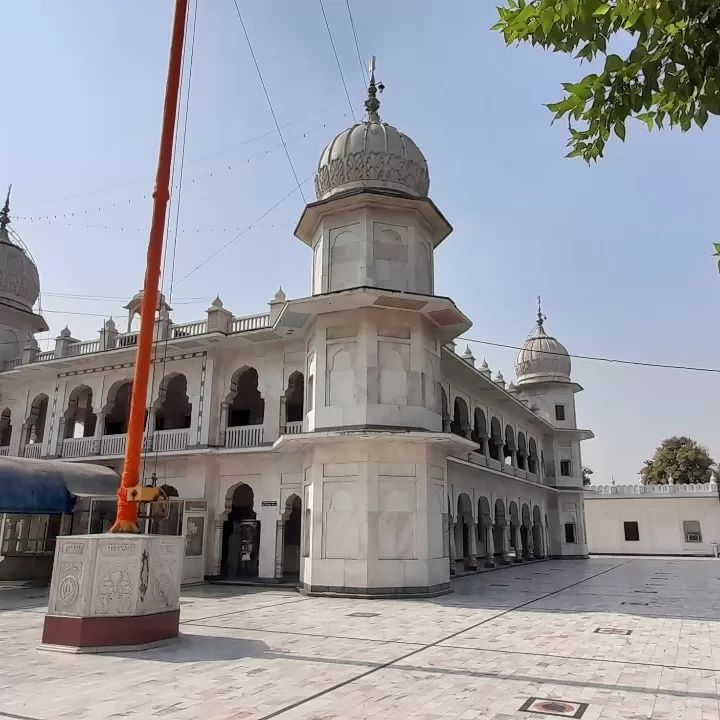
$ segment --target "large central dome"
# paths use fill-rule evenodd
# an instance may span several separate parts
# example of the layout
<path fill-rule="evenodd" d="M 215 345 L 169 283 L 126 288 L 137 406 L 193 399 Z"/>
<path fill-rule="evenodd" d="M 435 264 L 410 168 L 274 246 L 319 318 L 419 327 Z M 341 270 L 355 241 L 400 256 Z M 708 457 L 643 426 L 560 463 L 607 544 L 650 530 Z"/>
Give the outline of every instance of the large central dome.
<path fill-rule="evenodd" d="M 365 120 L 343 131 L 328 144 L 321 156 L 315 180 L 317 200 L 323 200 L 342 192 L 360 188 L 368 188 L 397 191 L 421 198 L 427 197 L 429 188 L 429 177 L 427 161 L 413 140 L 395 128 L 381 121 L 378 112 L 380 103 L 377 97 L 378 87 L 372 74 L 365 106 L 367 113 Z"/>
<path fill-rule="evenodd" d="M 517 355 L 515 366 L 518 388 L 530 383 L 549 382 L 571 382 L 571 360 L 567 349 L 554 337 L 547 334 L 544 327 L 545 318 L 539 308 L 536 326 Z"/>

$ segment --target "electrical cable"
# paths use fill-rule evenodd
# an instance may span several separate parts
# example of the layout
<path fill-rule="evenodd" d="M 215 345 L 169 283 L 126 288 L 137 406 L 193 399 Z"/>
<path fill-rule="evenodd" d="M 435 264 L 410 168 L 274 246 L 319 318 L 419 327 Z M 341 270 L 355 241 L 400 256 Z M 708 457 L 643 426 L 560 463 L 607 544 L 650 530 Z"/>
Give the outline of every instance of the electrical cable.
<path fill-rule="evenodd" d="M 64 201 L 121 189 L 153 179 L 150 175 L 144 177 L 118 185 L 107 186 L 96 190 L 85 191 L 71 195 L 35 201 L 37 205 Z M 186 163 L 186 167 L 196 164 L 220 155 L 227 153 L 276 133 L 276 128 L 232 146 L 219 150 Z M 284 129 L 323 112 L 328 109 L 337 105 L 336 101 L 286 123 L 280 127 Z M 362 94 L 358 92 L 349 94 L 353 97 Z M 293 139 L 298 139 L 299 135 Z"/>
<path fill-rule="evenodd" d="M 185 106 L 181 132 L 179 123 L 176 127 L 174 144 L 176 148 L 178 136 L 182 131 L 182 139 L 180 147 L 179 169 L 175 167 L 176 155 L 173 156 L 173 168 L 171 176 L 178 170 L 177 194 L 171 196 L 171 204 L 170 211 L 175 211 L 175 219 L 168 294 L 168 305 L 171 305 L 172 298 L 178 235 L 184 172 L 184 163 L 192 82 L 192 75 L 197 18 L 199 0 L 195 0 L 188 63 L 188 76 L 185 94 Z M 158 363 L 157 358 L 161 343 L 157 343 L 153 349 L 153 357 L 151 387 L 149 403 L 146 409 L 148 413 L 152 407 L 156 371 Z M 164 383 L 170 336 L 169 328 L 166 328 L 166 334 L 163 346 L 161 376 Z M 170 233 L 170 221 L 166 230 L 163 254 L 162 277 L 165 282 L 165 270 L 167 259 L 167 249 Z M 153 477 L 157 478 L 157 468 L 159 456 L 159 445 L 154 452 Z M 143 452 L 142 476 L 145 478 L 148 452 Z M 184 56 L 180 75 L 184 76 L 185 66 L 185 56 Z M 187 35 L 188 15 L 185 31 Z M 146 449 L 152 453 L 152 448 Z"/>
<path fill-rule="evenodd" d="M 328 34 L 335 58 L 347 99 L 352 115 L 354 124 L 358 122 L 357 121 L 352 104 L 346 82 L 334 41 L 325 10 L 323 0 L 319 0 L 320 6 L 325 23 Z"/>
<path fill-rule="evenodd" d="M 279 136 L 283 144 L 284 149 L 294 177 L 304 202 L 307 203 L 304 193 L 286 144 L 265 83 L 262 73 L 260 69 L 238 4 L 238 0 L 233 0 L 248 46 L 260 80 L 263 90 Z"/>
<path fill-rule="evenodd" d="M 243 230 L 196 266 L 174 284 L 175 287 L 182 282 L 217 256 L 235 242 L 242 236 L 251 229 L 266 216 L 290 197 L 298 190 L 299 186 L 294 188 L 261 215 Z M 313 172 L 302 181 L 300 185 L 304 184 L 313 177 L 315 173 Z"/>
<path fill-rule="evenodd" d="M 369 82 L 369 77 L 366 76 L 366 69 L 362 59 L 362 54 L 360 49 L 358 37 L 354 21 L 350 4 L 350 0 L 346 0 L 346 4 L 354 38 L 358 59 L 360 66 L 363 85 L 366 86 Z"/>
<path fill-rule="evenodd" d="M 694 366 L 687 366 L 648 362 L 627 360 L 604 357 L 568 354 L 550 351 L 537 350 L 533 348 L 532 352 L 540 354 L 555 355 L 577 359 L 606 362 L 611 363 L 654 368 L 716 373 L 720 373 L 720 368 L 710 368 Z M 523 346 L 496 343 L 464 337 L 461 337 L 457 340 L 502 348 L 518 350 L 522 350 Z"/>

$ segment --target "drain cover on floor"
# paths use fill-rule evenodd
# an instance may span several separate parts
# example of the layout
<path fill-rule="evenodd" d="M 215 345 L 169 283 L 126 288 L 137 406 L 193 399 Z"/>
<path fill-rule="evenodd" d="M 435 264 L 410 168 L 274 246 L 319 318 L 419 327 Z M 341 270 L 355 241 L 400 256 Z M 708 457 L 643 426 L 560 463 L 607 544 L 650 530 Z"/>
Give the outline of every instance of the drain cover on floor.
<path fill-rule="evenodd" d="M 376 617 L 380 615 L 380 613 L 360 612 L 357 612 L 346 615 L 349 617 L 368 618 L 372 617 Z"/>
<path fill-rule="evenodd" d="M 635 590 L 634 592 L 638 593 L 651 594 L 657 594 L 657 591 L 651 590 Z"/>
<path fill-rule="evenodd" d="M 520 712 L 527 712 L 535 714 L 550 715 L 571 718 L 581 718 L 589 704 L 569 701 L 532 698 L 528 698 L 519 709 Z"/>
<path fill-rule="evenodd" d="M 650 604 L 651 603 L 645 602 L 625 601 L 621 601 L 621 605 L 643 606 L 649 606 Z"/>
<path fill-rule="evenodd" d="M 510 586 L 508 584 L 492 583 L 488 585 L 491 587 L 506 587 Z"/>
<path fill-rule="evenodd" d="M 598 627 L 593 632 L 597 634 L 621 635 L 626 636 L 631 636 L 632 630 L 621 629 L 613 628 L 608 628 Z"/>

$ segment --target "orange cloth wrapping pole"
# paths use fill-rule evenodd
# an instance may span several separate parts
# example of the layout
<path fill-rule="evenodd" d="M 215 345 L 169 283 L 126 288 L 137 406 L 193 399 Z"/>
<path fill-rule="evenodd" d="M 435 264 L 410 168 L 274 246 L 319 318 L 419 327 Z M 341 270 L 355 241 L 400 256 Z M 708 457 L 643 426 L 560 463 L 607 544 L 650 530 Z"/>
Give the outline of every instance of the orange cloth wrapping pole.
<path fill-rule="evenodd" d="M 162 252 L 168 201 L 170 197 L 171 167 L 181 79 L 183 49 L 188 0 L 176 0 L 162 126 L 156 183 L 153 195 L 153 212 L 147 256 L 147 262 L 141 308 L 141 318 L 128 427 L 126 451 L 121 486 L 118 492 L 117 518 L 109 533 L 137 533 L 138 503 L 126 500 L 126 490 L 138 485 L 145 419 L 145 413 L 155 322 L 155 313 L 158 305 Z"/>

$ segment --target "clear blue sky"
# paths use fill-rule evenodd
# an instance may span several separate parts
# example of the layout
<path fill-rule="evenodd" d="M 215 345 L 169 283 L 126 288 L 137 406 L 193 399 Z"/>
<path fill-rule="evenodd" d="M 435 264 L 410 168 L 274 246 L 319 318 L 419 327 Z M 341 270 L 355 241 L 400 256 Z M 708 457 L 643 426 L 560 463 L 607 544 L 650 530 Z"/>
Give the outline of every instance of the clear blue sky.
<path fill-rule="evenodd" d="M 495 21 L 494 3 L 351 0 L 363 56 L 378 55 L 378 77 L 387 85 L 380 114 L 416 140 L 430 162 L 431 196 L 456 229 L 436 253 L 436 292 L 449 295 L 474 322 L 471 338 L 513 345 L 521 344 L 534 322 L 536 294 L 543 294 L 548 327 L 573 353 L 687 365 L 720 366 L 716 316 L 720 281 L 710 247 L 717 237 L 717 165 L 720 123 L 711 121 L 704 132 L 648 134 L 638 123 L 630 126 L 626 145 L 612 142 L 602 163 L 589 169 L 579 160 L 564 160 L 566 128 L 553 125 L 543 103 L 560 99 L 560 82 L 580 78 L 584 70 L 569 59 L 528 47 L 508 48 L 489 28 Z M 13 182 L 13 214 L 40 220 L 15 219 L 14 224 L 38 262 L 52 338 L 67 323 L 77 338 L 94 338 L 103 318 L 66 312 L 122 315 L 121 302 L 61 298 L 52 293 L 130 298 L 142 284 L 172 13 L 172 1 L 25 0 L 4 5 L 0 54 L 3 82 L 0 183 Z M 180 279 L 295 187 L 295 182 L 276 133 L 232 0 L 200 0 L 186 143 L 186 161 L 174 276 Z M 703 442 L 720 459 L 717 413 L 719 374 L 649 369 L 575 360 L 573 377 L 587 389 L 578 398 L 580 421 L 598 436 L 584 445 L 584 459 L 600 482 L 636 483 L 638 468 L 666 435 L 688 434 Z M 312 174 L 325 143 L 352 120 L 319 5 L 315 0 L 239 0 L 245 22 L 281 126 L 300 179 Z M 291 234 L 303 206 L 297 191 L 260 224 L 175 288 L 175 321 L 198 319 L 217 292 L 236 315 L 260 312 L 281 283 L 290 298 L 309 294 L 311 252 Z M 356 114 L 361 115 L 363 83 L 344 0 L 324 0 Z M 511 378 L 514 351 L 473 345 L 474 354 Z M 314 198 L 311 181 L 303 186 L 308 199 Z"/>

